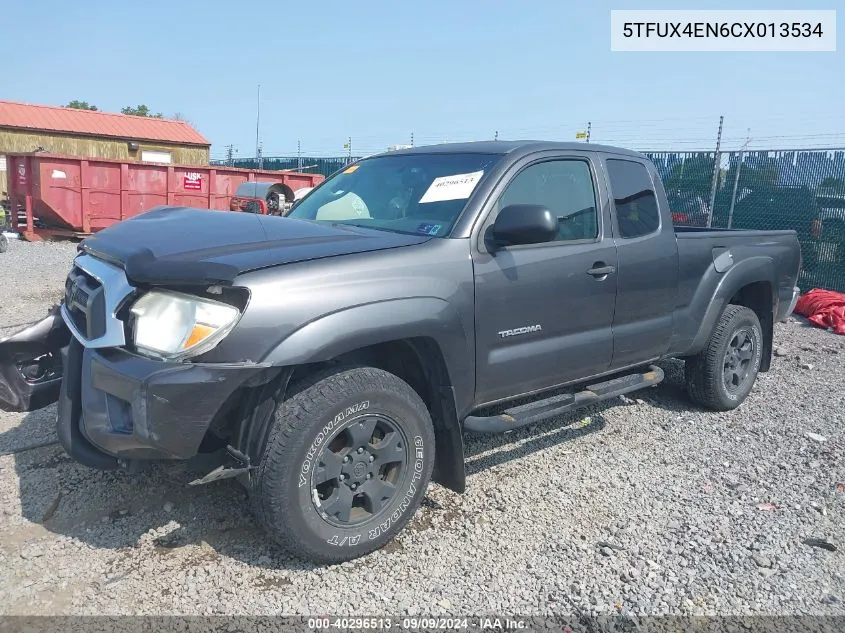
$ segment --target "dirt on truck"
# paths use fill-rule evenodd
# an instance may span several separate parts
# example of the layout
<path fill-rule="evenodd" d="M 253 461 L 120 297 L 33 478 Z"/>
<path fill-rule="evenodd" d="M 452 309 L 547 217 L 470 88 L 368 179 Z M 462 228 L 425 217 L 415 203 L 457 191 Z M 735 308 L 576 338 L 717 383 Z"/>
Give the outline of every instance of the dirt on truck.
<path fill-rule="evenodd" d="M 382 547 L 401 531 L 417 509 L 431 480 L 460 493 L 465 489 L 463 433 L 503 433 L 570 410 L 660 383 L 664 372 L 654 363 L 669 358 L 683 358 L 689 400 L 714 412 L 738 408 L 771 362 L 774 323 L 787 317 L 797 300 L 801 256 L 796 231 L 724 230 L 674 227 L 666 194 L 655 168 L 643 154 L 601 145 L 498 141 L 401 149 L 363 159 L 334 174 L 293 205 L 285 217 L 161 207 L 116 224 L 84 240 L 66 282 L 64 299 L 45 319 L 0 342 L 0 400 L 16 411 L 40 408 L 58 400 L 57 433 L 66 453 L 91 468 L 136 470 L 153 461 L 172 460 L 210 464 L 196 485 L 231 477 L 246 487 L 256 519 L 276 541 L 295 555 L 318 562 L 344 562 Z"/>

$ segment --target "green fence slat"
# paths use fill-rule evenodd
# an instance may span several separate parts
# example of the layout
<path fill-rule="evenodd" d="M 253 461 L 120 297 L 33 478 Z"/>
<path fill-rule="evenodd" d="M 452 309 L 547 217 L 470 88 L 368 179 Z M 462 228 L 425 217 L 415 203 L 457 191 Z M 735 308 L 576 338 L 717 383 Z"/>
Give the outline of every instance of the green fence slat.
<path fill-rule="evenodd" d="M 721 152 L 711 226 L 721 228 L 775 230 L 789 229 L 796 231 L 801 246 L 803 263 L 798 283 L 804 291 L 815 287 L 845 292 L 845 149 L 830 150 L 796 150 Z M 715 152 L 652 152 L 646 154 L 655 164 L 664 184 L 676 224 L 707 226 Z"/>

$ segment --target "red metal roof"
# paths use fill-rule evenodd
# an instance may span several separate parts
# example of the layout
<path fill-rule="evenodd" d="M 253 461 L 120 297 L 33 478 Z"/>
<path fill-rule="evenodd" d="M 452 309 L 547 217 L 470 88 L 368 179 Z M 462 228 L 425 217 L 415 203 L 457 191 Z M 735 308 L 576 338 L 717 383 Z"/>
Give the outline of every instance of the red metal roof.
<path fill-rule="evenodd" d="M 107 137 L 116 137 L 129 140 L 148 140 L 182 144 L 210 146 L 210 142 L 187 122 L 68 108 L 0 101 L 0 127 Z"/>

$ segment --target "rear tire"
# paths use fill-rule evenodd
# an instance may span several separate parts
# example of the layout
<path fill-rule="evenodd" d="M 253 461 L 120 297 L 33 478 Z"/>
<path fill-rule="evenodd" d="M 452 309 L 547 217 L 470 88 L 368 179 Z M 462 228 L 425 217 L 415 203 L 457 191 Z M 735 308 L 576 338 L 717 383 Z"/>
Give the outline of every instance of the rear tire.
<path fill-rule="evenodd" d="M 284 211 L 284 206 L 286 202 L 286 197 L 283 189 L 277 186 L 274 186 L 269 189 L 266 197 L 267 211 L 267 215 L 283 215 Z"/>
<path fill-rule="evenodd" d="M 731 304 L 724 310 L 705 347 L 700 353 L 687 359 L 685 365 L 685 377 L 688 394 L 694 402 L 706 408 L 717 411 L 725 411 L 735 409 L 746 399 L 756 380 L 762 356 L 763 341 L 762 328 L 756 314 L 750 308 Z"/>
<path fill-rule="evenodd" d="M 253 511 L 259 523 L 281 546 L 295 556 L 319 563 L 337 563 L 357 558 L 384 546 L 401 531 L 420 505 L 434 465 L 434 432 L 429 412 L 419 395 L 405 382 L 386 371 L 369 367 L 340 367 L 310 377 L 293 387 L 290 396 L 277 405 L 265 450 L 250 489 Z"/>
<path fill-rule="evenodd" d="M 6 236 L 1 233 L 0 234 L 0 253 L 3 253 L 7 251 L 8 245 L 8 241 Z"/>

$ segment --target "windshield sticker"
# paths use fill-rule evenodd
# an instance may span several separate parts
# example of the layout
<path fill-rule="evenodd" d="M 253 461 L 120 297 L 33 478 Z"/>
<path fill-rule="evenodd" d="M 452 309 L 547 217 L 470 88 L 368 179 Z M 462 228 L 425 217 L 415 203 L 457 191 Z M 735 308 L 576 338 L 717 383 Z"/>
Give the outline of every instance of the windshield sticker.
<path fill-rule="evenodd" d="M 360 165 L 352 165 L 343 171 L 343 174 L 348 174 L 352 173 L 358 169 Z"/>
<path fill-rule="evenodd" d="M 429 235 L 436 236 L 439 232 L 442 225 L 438 224 L 422 223 L 417 228 L 417 232 Z"/>
<path fill-rule="evenodd" d="M 425 203 L 435 202 L 468 198 L 472 192 L 475 186 L 482 176 L 484 172 L 483 170 L 471 173 L 461 174 L 436 178 L 419 201 L 420 204 Z"/>

